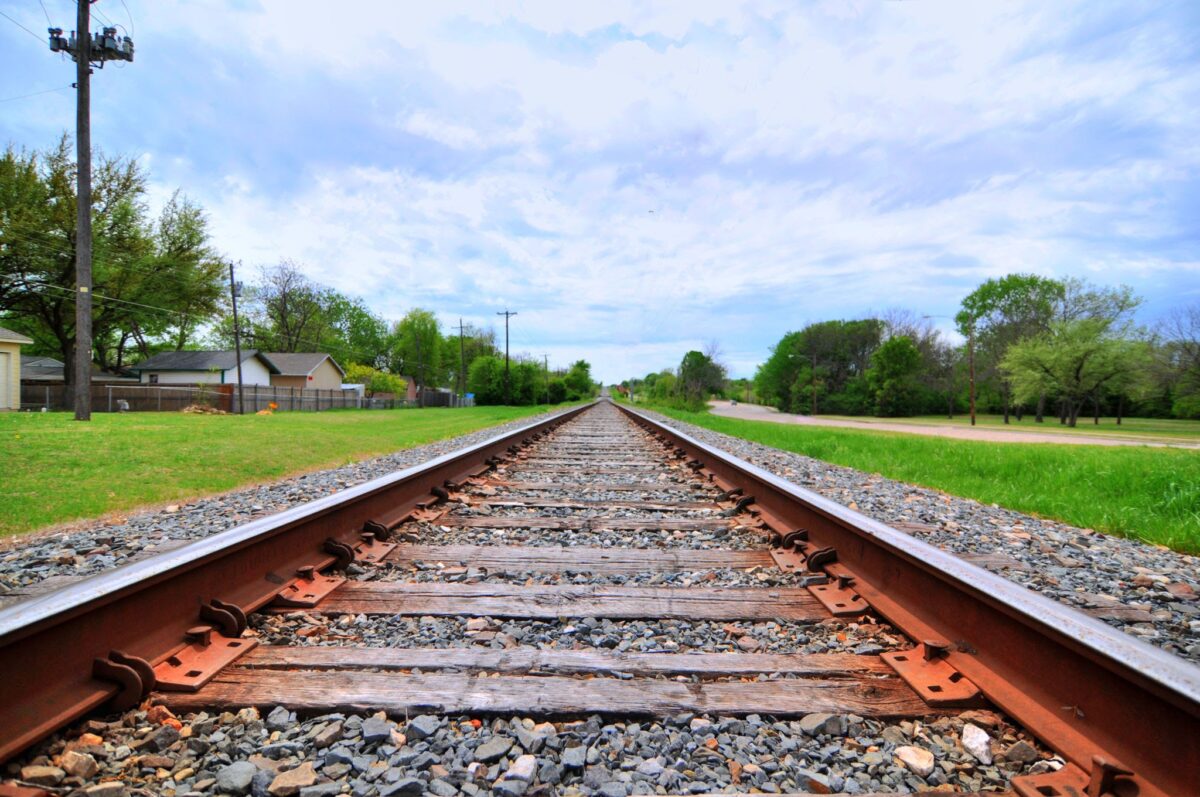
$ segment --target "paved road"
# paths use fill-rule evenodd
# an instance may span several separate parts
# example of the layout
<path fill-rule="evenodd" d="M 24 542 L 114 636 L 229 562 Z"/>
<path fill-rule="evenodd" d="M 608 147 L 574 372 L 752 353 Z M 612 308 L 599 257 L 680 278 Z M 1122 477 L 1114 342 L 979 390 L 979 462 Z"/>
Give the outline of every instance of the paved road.
<path fill-rule="evenodd" d="M 938 426 L 891 422 L 865 422 L 849 420 L 839 420 L 782 413 L 773 408 L 757 405 L 740 404 L 733 406 L 727 401 L 714 401 L 710 403 L 711 414 L 742 419 L 801 425 L 848 428 L 876 431 L 888 431 L 957 439 L 1012 443 L 1055 443 L 1072 445 L 1143 446 L 1200 449 L 1199 443 L 1146 441 L 1068 433 L 1051 433 L 1002 429 L 994 427 Z"/>

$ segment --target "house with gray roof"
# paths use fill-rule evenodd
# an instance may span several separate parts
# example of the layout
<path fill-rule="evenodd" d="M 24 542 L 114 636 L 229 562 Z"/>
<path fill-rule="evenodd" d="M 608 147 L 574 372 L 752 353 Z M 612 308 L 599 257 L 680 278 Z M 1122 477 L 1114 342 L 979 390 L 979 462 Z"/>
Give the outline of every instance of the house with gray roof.
<path fill-rule="evenodd" d="M 234 384 L 238 382 L 237 357 L 234 351 L 172 351 L 159 353 L 129 369 L 139 374 L 142 384 Z M 242 382 L 246 385 L 270 385 L 272 376 L 280 373 L 279 369 L 266 354 L 254 349 L 242 350 Z"/>
<path fill-rule="evenodd" d="M 340 389 L 345 376 L 345 371 L 330 355 L 323 353 L 292 353 L 270 352 L 265 355 L 278 369 L 279 373 L 271 376 L 272 386 L 302 389 L 315 389 L 336 390 Z"/>

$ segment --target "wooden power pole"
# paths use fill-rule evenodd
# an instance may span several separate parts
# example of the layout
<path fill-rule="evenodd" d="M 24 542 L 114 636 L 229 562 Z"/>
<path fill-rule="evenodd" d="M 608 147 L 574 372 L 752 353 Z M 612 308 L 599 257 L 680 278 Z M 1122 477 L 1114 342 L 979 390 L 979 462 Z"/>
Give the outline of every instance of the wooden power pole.
<path fill-rule="evenodd" d="M 509 317 L 517 315 L 517 312 L 511 312 L 506 309 L 505 311 L 496 313 L 505 317 L 505 372 L 504 381 L 505 405 L 511 404 L 510 387 L 509 356 Z"/>
<path fill-rule="evenodd" d="M 49 28 L 49 45 L 52 52 L 67 52 L 75 59 L 77 100 L 76 116 L 77 170 L 77 216 L 75 240 L 76 267 L 75 280 L 76 303 L 73 401 L 76 420 L 89 421 L 91 417 L 92 307 L 91 152 L 90 117 L 90 80 L 92 64 L 97 63 L 102 69 L 105 62 L 111 60 L 133 61 L 134 48 L 130 37 L 117 37 L 116 28 L 105 28 L 93 41 L 90 31 L 90 1 L 77 0 L 76 30 L 70 40 L 62 36 L 62 28 Z"/>

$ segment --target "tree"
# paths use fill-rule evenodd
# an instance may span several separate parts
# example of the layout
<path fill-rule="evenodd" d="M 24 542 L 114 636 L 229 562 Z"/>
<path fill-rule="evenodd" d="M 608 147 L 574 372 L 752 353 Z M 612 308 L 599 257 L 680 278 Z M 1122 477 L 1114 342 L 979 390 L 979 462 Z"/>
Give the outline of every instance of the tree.
<path fill-rule="evenodd" d="M 876 413 L 881 416 L 896 416 L 912 414 L 917 374 L 921 365 L 921 352 L 908 336 L 890 337 L 873 354 L 868 379 L 874 398 Z"/>
<path fill-rule="evenodd" d="M 395 395 L 401 395 L 405 393 L 408 384 L 400 377 L 380 370 L 365 364 L 350 363 L 346 368 L 345 379 L 348 384 L 364 384 L 364 394 L 369 398 L 380 393 L 385 393 Z"/>
<path fill-rule="evenodd" d="M 388 357 L 388 329 L 385 321 L 370 310 L 362 299 L 349 297 L 336 291 L 326 290 L 323 295 L 325 305 L 324 310 L 327 319 L 326 340 L 322 341 L 324 350 L 345 362 L 361 362 L 378 369 L 386 365 Z"/>
<path fill-rule="evenodd" d="M 1011 347 L 1002 362 L 1002 368 L 1011 380 L 1016 394 L 1020 400 L 1027 400 L 1047 389 L 1057 391 L 1064 402 L 1065 420 L 1073 428 L 1085 400 L 1099 396 L 1099 391 L 1124 372 L 1131 370 L 1148 357 L 1145 344 L 1114 335 L 1113 322 L 1100 318 L 1084 318 L 1054 321 L 1047 333 L 1018 342 Z"/>
<path fill-rule="evenodd" d="M 476 358 L 470 365 L 468 373 L 468 391 L 474 394 L 476 405 L 498 405 L 504 403 L 504 362 L 502 358 L 490 355 L 485 355 Z"/>
<path fill-rule="evenodd" d="M 590 371 L 590 364 L 586 361 L 581 359 L 573 363 L 564 376 L 564 380 L 567 390 L 567 400 L 574 401 L 589 398 L 595 395 L 596 387 L 591 378 Z"/>
<path fill-rule="evenodd" d="M 1157 360 L 1163 381 L 1168 383 L 1172 397 L 1172 413 L 1178 417 L 1200 417 L 1200 303 L 1174 311 L 1161 322 L 1159 331 L 1164 343 L 1159 347 Z"/>
<path fill-rule="evenodd" d="M 251 328 L 250 336 L 255 347 L 268 351 L 293 352 L 318 349 L 328 326 L 328 318 L 325 309 L 329 297 L 326 289 L 305 276 L 296 262 L 285 259 L 275 266 L 261 269 L 259 282 L 249 291 L 246 314 Z"/>
<path fill-rule="evenodd" d="M 688 352 L 682 359 L 678 372 L 677 386 L 684 403 L 694 408 L 703 408 L 708 397 L 713 393 L 719 393 L 724 390 L 725 370 L 707 354 L 694 350 Z"/>
<path fill-rule="evenodd" d="M 1011 274 L 1001 278 L 987 280 L 963 299 L 961 310 L 955 317 L 959 332 L 973 342 L 975 359 L 987 380 L 997 380 L 1002 400 L 1005 423 L 1009 423 L 1009 417 L 1012 406 L 1012 386 L 999 365 L 1011 345 L 1046 331 L 1066 293 L 1065 283 L 1031 274 Z M 1044 396 L 1038 396 L 1037 420 L 1041 421 Z"/>
<path fill-rule="evenodd" d="M 392 372 L 412 376 L 419 391 L 437 382 L 440 373 L 443 350 L 440 327 L 436 318 L 431 312 L 420 308 L 413 308 L 394 327 L 389 342 L 389 359 Z"/>
<path fill-rule="evenodd" d="M 93 360 L 108 367 L 121 367 L 132 345 L 144 356 L 153 348 L 187 346 L 199 327 L 212 319 L 222 295 L 225 268 L 210 247 L 207 223 L 201 208 L 176 192 L 168 201 L 156 221 L 146 207 L 147 176 L 136 159 L 98 155 L 93 180 Z M 75 168 L 69 139 L 64 136 L 54 148 L 43 153 L 23 153 L 10 148 L 0 158 L 0 313 L 7 313 L 5 323 L 29 334 L 36 342 L 30 353 L 55 354 L 68 363 L 74 359 Z M 74 377 L 70 368 L 63 373 L 68 382 Z"/>

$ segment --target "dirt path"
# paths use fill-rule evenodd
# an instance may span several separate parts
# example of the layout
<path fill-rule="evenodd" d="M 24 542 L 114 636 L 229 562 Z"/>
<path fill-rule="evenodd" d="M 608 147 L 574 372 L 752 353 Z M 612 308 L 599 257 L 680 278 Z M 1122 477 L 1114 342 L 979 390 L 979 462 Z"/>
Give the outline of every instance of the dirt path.
<path fill-rule="evenodd" d="M 897 422 L 865 422 L 829 419 L 784 413 L 769 407 L 743 404 L 732 405 L 727 401 L 714 401 L 709 403 L 712 414 L 731 418 L 778 423 L 906 433 L 945 438 L 1010 443 L 1056 443 L 1072 445 L 1131 446 L 1167 447 L 1200 449 L 1200 444 L 1184 442 L 1174 443 L 1146 440 L 1126 439 L 1065 433 L 1052 433 L 998 429 L 993 427 L 932 426 Z"/>

